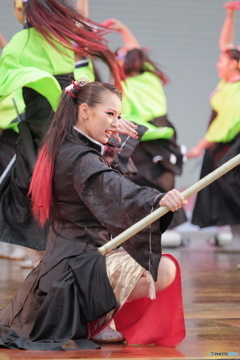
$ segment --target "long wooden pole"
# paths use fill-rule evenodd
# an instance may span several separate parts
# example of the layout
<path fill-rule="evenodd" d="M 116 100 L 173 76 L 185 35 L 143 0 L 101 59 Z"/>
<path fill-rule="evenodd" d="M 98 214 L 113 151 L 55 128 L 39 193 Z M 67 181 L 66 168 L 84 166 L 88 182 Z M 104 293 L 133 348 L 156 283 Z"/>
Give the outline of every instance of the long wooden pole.
<path fill-rule="evenodd" d="M 113 239 L 108 242 L 102 246 L 97 249 L 103 255 L 107 253 L 117 247 L 140 231 L 170 211 L 166 206 L 162 206 L 150 214 L 145 217 L 129 228 L 124 231 Z M 184 199 L 186 199 L 191 196 L 195 194 L 204 188 L 235 167 L 240 164 L 240 154 L 237 155 L 206 176 L 182 192 Z"/>

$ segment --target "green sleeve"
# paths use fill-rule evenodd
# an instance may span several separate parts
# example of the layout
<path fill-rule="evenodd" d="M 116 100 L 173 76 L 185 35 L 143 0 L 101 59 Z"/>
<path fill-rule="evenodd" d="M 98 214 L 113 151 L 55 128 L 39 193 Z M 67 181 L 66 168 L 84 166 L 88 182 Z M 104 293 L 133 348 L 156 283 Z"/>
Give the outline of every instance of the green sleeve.
<path fill-rule="evenodd" d="M 38 92 L 42 95 L 47 98 L 53 109 L 56 110 L 58 104 L 58 100 L 61 93 L 61 88 L 58 82 L 52 75 L 45 71 L 37 69 L 38 68 L 27 66 L 22 66 L 17 56 L 15 56 L 14 52 L 10 52 L 9 50 L 4 48 L 3 53 L 0 59 L 0 102 L 15 91 L 25 86 L 29 87 Z"/>
<path fill-rule="evenodd" d="M 218 103 L 214 104 L 216 100 L 213 99 L 213 103 L 216 107 L 217 115 L 209 127 L 205 135 L 205 139 L 210 142 L 222 142 L 226 143 L 231 141 L 239 134 L 240 130 L 240 81 L 239 84 L 228 84 L 225 92 L 224 90 L 221 97 L 216 94 Z"/>
<path fill-rule="evenodd" d="M 144 134 L 140 141 L 146 141 L 160 139 L 167 139 L 172 137 L 174 133 L 173 128 L 167 127 L 157 127 L 150 123 L 151 120 L 158 117 L 166 115 L 167 111 L 167 105 L 166 98 L 162 84 L 160 80 L 156 75 L 146 71 L 144 73 L 136 76 L 129 77 L 122 83 L 123 87 L 122 113 L 122 117 L 141 125 L 145 125 L 148 129 Z"/>
<path fill-rule="evenodd" d="M 62 91 L 60 86 L 54 75 L 64 74 L 73 72 L 74 68 L 74 52 L 68 49 L 57 40 L 55 43 L 56 48 L 50 45 L 42 35 L 37 32 L 33 27 L 29 29 L 25 29 L 15 34 L 11 40 L 4 48 L 0 60 L 0 101 L 17 90 L 25 86 L 31 88 L 39 93 L 47 99 L 54 110 L 56 110 L 60 95 Z"/>
<path fill-rule="evenodd" d="M 148 129 L 144 134 L 141 139 L 141 141 L 146 141 L 160 139 L 168 139 L 172 137 L 174 133 L 174 129 L 169 127 L 154 127 L 154 129 L 152 129 L 148 126 L 152 124 L 149 124 L 147 125 Z M 146 124 L 145 125 L 146 127 Z"/>
<path fill-rule="evenodd" d="M 18 132 L 17 122 L 11 123 L 13 120 L 17 118 L 17 114 L 13 103 L 13 99 L 15 100 L 17 108 L 19 114 L 23 113 L 25 109 L 25 104 L 22 95 L 22 91 L 21 89 L 14 92 L 14 93 L 10 95 L 1 102 L 0 103 L 0 128 L 5 129 L 12 129 L 17 132 Z"/>

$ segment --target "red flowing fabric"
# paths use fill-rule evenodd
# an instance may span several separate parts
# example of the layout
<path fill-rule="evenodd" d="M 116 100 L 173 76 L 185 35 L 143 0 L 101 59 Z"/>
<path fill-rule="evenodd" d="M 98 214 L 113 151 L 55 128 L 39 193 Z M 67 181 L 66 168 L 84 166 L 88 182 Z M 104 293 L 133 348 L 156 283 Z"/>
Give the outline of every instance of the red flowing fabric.
<path fill-rule="evenodd" d="M 173 347 L 177 346 L 185 337 L 185 328 L 182 298 L 181 275 L 179 264 L 176 259 L 170 254 L 165 254 L 162 256 L 167 256 L 173 260 L 176 265 L 177 269 L 176 277 L 173 283 L 166 289 L 158 293 L 156 300 L 151 300 L 148 298 L 144 298 L 125 303 L 118 313 L 114 317 L 116 328 L 119 331 L 124 335 L 125 339 L 129 345 L 145 345 L 154 344 Z"/>

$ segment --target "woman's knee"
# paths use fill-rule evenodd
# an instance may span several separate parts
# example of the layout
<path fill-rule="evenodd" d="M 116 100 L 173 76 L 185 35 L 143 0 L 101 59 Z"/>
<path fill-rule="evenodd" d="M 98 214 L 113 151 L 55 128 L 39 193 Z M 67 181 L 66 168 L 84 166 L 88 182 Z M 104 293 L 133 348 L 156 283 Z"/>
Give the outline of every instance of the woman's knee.
<path fill-rule="evenodd" d="M 174 261 L 167 257 L 162 257 L 159 265 L 158 272 L 158 277 L 156 285 L 156 290 L 157 292 L 163 290 L 172 284 L 176 276 L 176 272 L 177 270 Z"/>

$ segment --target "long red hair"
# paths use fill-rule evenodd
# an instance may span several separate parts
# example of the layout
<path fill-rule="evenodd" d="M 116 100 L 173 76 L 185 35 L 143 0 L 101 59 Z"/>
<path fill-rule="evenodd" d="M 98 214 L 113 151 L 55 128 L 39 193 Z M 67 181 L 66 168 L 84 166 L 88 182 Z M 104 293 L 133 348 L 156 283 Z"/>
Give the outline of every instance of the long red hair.
<path fill-rule="evenodd" d="M 104 37 L 108 31 L 103 26 L 84 17 L 76 10 L 70 1 L 66 0 L 28 0 L 24 7 L 24 13 L 27 20 L 55 49 L 56 47 L 56 40 L 67 48 L 83 56 L 88 56 L 99 57 L 106 62 L 111 72 L 117 87 L 121 90 L 121 81 L 124 77 L 123 73 L 116 60 L 114 55 L 103 42 L 107 40 Z M 92 25 L 96 25 L 94 31 L 89 31 Z"/>

